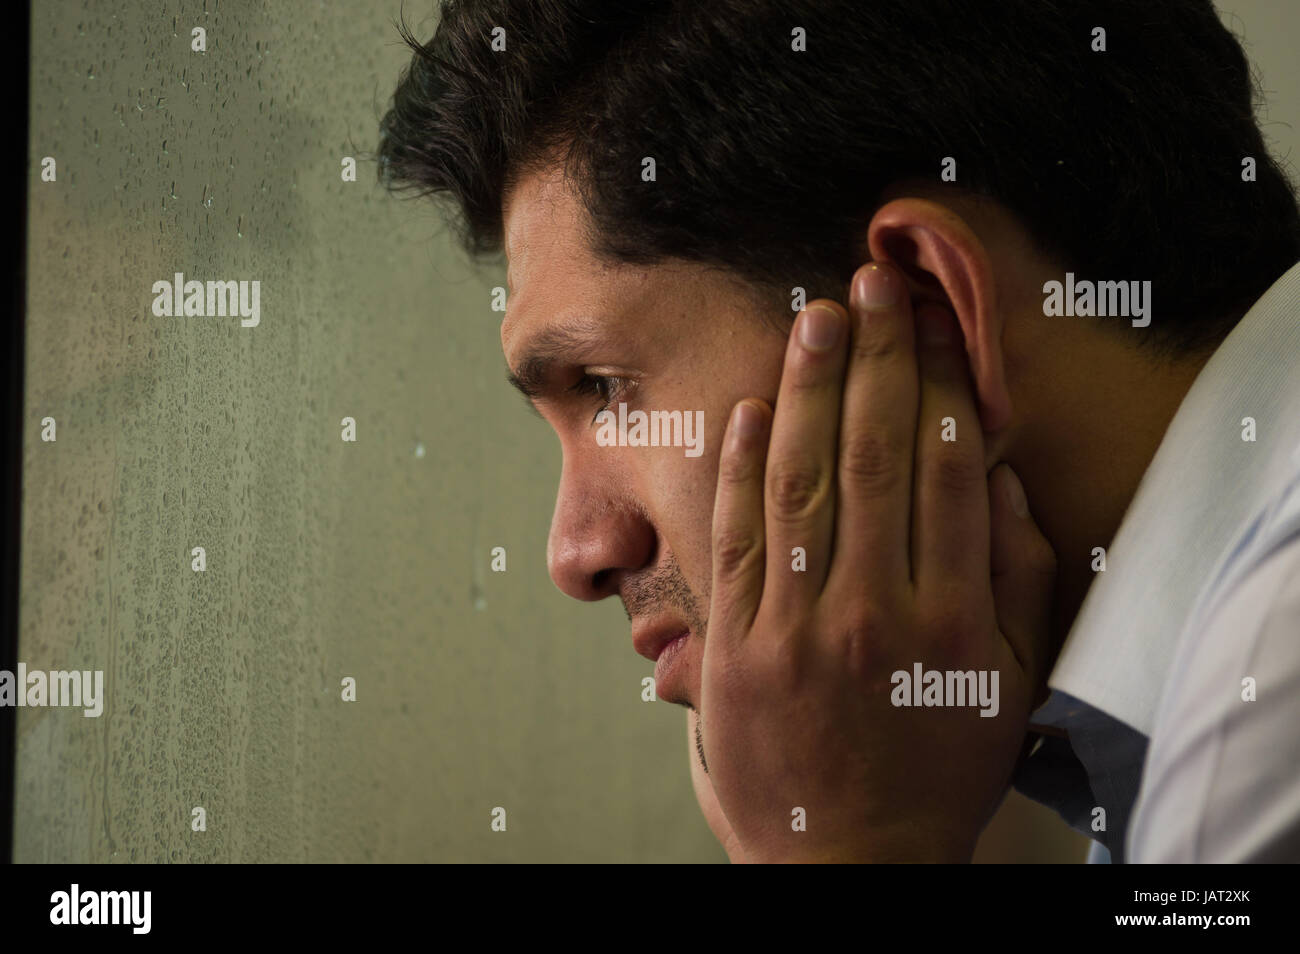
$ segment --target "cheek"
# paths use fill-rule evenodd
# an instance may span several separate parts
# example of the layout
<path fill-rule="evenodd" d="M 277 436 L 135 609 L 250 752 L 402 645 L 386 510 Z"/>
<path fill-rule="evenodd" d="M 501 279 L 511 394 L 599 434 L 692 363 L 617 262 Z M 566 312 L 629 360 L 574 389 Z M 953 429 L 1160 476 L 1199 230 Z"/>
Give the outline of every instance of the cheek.
<path fill-rule="evenodd" d="M 648 448 L 640 451 L 642 469 L 638 480 L 643 497 L 655 519 L 656 528 L 679 566 L 688 585 L 701 603 L 700 612 L 707 614 L 707 601 L 711 586 L 711 531 L 720 453 L 729 415 L 736 402 L 751 395 L 738 390 L 733 397 L 729 392 L 715 395 L 695 408 L 703 411 L 703 436 L 700 456 L 688 457 L 678 448 Z"/>
<path fill-rule="evenodd" d="M 695 354 L 726 356 L 714 362 L 693 361 L 672 389 L 674 397 L 663 406 L 703 411 L 702 451 L 698 457 L 688 457 L 678 448 L 643 448 L 638 451 L 637 489 L 653 517 L 657 530 L 677 562 L 690 588 L 701 602 L 700 612 L 707 614 L 707 600 L 712 586 L 711 531 L 720 453 L 730 414 L 736 403 L 745 398 L 760 398 L 772 406 L 778 391 L 786 346 L 784 337 L 758 327 L 749 318 L 729 334 L 720 328 L 717 339 L 695 349 Z"/>
<path fill-rule="evenodd" d="M 659 493 L 673 515 L 673 529 L 662 529 L 694 593 L 706 599 L 711 587 L 711 529 L 720 454 L 731 412 L 739 401 L 748 398 L 762 398 L 771 408 L 777 396 L 786 348 L 785 340 L 773 334 L 750 334 L 739 348 L 733 340 L 729 352 L 735 359 L 710 370 L 702 377 L 710 382 L 709 393 L 697 407 L 704 409 L 704 430 L 703 453 L 696 459 L 661 457 L 655 461 L 655 492 Z"/>
<path fill-rule="evenodd" d="M 717 435 L 713 434 L 705 411 L 704 452 L 698 457 L 687 457 L 679 450 L 653 449 L 647 461 L 645 493 L 651 513 L 657 514 L 656 525 L 660 535 L 679 566 L 687 583 L 699 599 L 707 598 L 711 576 L 711 527 L 717 472 Z M 705 603 L 700 612 L 708 611 Z"/>

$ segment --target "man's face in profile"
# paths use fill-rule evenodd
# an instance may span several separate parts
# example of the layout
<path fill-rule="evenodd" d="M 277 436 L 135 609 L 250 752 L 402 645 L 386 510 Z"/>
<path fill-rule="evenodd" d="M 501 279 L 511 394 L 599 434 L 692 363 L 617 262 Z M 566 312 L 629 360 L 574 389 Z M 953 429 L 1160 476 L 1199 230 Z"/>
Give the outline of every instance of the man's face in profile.
<path fill-rule="evenodd" d="M 548 544 L 548 567 L 555 584 L 569 596 L 587 601 L 619 596 L 630 618 L 637 651 L 653 660 L 680 635 L 690 636 L 670 649 L 656 670 L 656 691 L 663 700 L 698 709 L 711 580 L 711 527 L 720 443 L 734 403 L 750 395 L 774 402 L 786 345 L 785 338 L 762 320 L 745 289 L 719 273 L 694 266 L 606 267 L 595 260 L 583 238 L 579 202 L 550 172 L 524 178 L 504 205 L 510 292 L 501 334 L 504 353 L 512 375 L 560 438 L 563 466 Z M 682 446 L 601 446 L 596 415 L 605 407 L 617 415 L 620 402 L 632 411 L 703 412 L 702 453 L 690 457 Z"/>

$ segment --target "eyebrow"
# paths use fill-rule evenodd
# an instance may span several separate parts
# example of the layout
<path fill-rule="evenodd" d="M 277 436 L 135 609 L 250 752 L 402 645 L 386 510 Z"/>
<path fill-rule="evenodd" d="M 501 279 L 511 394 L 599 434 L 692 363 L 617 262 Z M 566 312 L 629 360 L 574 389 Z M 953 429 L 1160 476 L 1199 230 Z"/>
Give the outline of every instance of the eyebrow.
<path fill-rule="evenodd" d="M 547 393 L 547 386 L 556 365 L 576 352 L 590 348 L 602 339 L 600 322 L 592 318 L 578 318 L 566 324 L 548 328 L 538 334 L 529 344 L 516 369 L 507 373 L 507 382 L 520 392 L 536 410 L 535 401 Z"/>

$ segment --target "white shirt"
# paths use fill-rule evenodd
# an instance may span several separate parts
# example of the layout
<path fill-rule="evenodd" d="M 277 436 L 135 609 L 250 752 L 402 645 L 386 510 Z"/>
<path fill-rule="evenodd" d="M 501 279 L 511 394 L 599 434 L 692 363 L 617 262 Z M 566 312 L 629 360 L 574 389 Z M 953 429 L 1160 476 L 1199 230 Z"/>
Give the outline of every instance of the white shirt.
<path fill-rule="evenodd" d="M 1051 695 L 1030 722 L 1066 729 L 1069 740 L 1045 739 L 1014 779 L 1020 791 L 1057 809 L 1069 824 L 1106 846 L 1115 861 L 1152 862 L 1300 861 L 1300 268 L 1297 262 L 1256 302 L 1206 363 L 1182 402 L 1141 482 L 1048 678 Z"/>

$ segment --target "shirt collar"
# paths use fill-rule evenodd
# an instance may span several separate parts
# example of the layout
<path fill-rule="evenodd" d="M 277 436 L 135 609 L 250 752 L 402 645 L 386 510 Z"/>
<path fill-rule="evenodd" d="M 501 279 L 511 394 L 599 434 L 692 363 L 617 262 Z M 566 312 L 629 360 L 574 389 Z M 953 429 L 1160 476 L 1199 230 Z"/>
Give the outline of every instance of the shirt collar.
<path fill-rule="evenodd" d="M 1150 736 L 1157 704 L 1182 630 L 1202 588 L 1213 578 L 1236 533 L 1295 464 L 1291 454 L 1300 435 L 1300 420 L 1294 416 L 1300 397 L 1300 266 L 1297 262 L 1252 307 L 1208 360 L 1180 405 L 1127 510 L 1106 557 L 1106 569 L 1096 574 L 1049 678 L 1048 686 L 1089 704 Z M 1244 417 L 1255 419 L 1256 443 L 1242 440 Z M 1046 703 L 1032 721 L 1046 724 Z"/>

